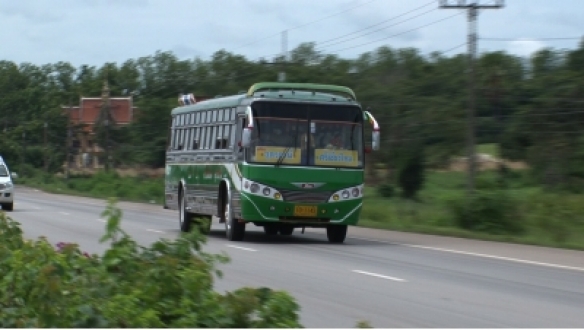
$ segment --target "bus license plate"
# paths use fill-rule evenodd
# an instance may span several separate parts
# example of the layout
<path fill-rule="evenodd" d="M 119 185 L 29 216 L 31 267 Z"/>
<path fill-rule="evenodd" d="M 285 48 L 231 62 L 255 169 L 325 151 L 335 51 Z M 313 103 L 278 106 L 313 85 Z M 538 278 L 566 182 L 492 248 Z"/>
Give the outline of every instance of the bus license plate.
<path fill-rule="evenodd" d="M 294 207 L 294 216 L 302 216 L 313 217 L 317 215 L 317 206 L 302 206 L 298 205 Z"/>

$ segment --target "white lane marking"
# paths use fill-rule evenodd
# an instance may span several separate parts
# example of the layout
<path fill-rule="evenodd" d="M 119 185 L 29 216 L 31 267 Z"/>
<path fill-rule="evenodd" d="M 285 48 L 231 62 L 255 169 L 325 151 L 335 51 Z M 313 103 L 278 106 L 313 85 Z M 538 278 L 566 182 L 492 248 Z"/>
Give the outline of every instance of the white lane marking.
<path fill-rule="evenodd" d="M 402 279 L 385 275 L 374 273 L 358 270 L 353 270 L 353 272 L 370 276 L 386 279 L 401 282 L 408 282 L 404 279 Z"/>
<path fill-rule="evenodd" d="M 61 214 L 66 215 L 70 215 L 70 213 L 64 212 L 60 212 Z"/>
<path fill-rule="evenodd" d="M 232 248 L 244 250 L 246 251 L 257 252 L 257 250 L 250 248 L 243 247 L 234 245 L 230 245 L 228 244 L 227 246 Z"/>
<path fill-rule="evenodd" d="M 562 265 L 535 261 L 516 258 L 507 257 L 463 251 L 450 249 L 440 248 L 428 246 L 409 244 L 395 243 L 388 241 L 377 240 L 357 237 L 349 237 L 349 238 L 379 243 L 382 243 L 415 248 L 424 249 L 457 254 L 467 255 L 486 258 L 508 261 L 514 262 L 548 267 L 555 268 L 566 269 L 584 272 L 584 268 L 580 267 Z"/>
<path fill-rule="evenodd" d="M 146 231 L 157 233 L 161 234 L 165 234 L 165 232 L 153 229 L 146 229 Z"/>
<path fill-rule="evenodd" d="M 541 266 L 557 268 L 573 270 L 580 271 L 584 271 L 584 268 L 564 265 L 541 262 L 534 261 L 507 257 L 477 253 L 455 250 L 440 248 L 426 246 L 405 244 L 400 244 L 400 245 L 417 248 L 451 253 L 481 257 L 514 262 L 534 265 Z"/>
<path fill-rule="evenodd" d="M 104 223 L 107 221 L 104 219 L 97 219 L 96 221 L 102 222 Z"/>

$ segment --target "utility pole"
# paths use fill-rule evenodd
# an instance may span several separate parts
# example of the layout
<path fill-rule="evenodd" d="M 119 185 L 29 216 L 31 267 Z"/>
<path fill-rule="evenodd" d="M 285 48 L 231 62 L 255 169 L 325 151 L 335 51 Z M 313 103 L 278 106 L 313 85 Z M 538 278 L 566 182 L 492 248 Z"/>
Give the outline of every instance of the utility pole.
<path fill-rule="evenodd" d="M 26 132 L 27 131 L 23 130 L 22 135 L 22 164 L 24 165 L 26 161 Z"/>
<path fill-rule="evenodd" d="M 287 63 L 287 30 L 283 30 L 285 31 L 282 31 L 282 60 L 283 62 L 280 67 L 281 67 L 280 71 L 278 75 L 278 81 L 281 82 L 285 82 L 286 80 L 286 76 L 285 67 Z"/>
<path fill-rule="evenodd" d="M 109 171 L 110 167 L 110 148 L 109 129 L 109 119 L 106 119 L 105 121 L 106 135 L 106 159 L 105 167 L 106 171 Z"/>
<path fill-rule="evenodd" d="M 48 158 L 47 139 L 47 132 L 48 124 L 45 120 L 44 125 L 43 139 L 44 149 L 44 166 L 45 172 L 48 172 Z"/>
<path fill-rule="evenodd" d="M 454 1 L 444 0 L 440 0 L 440 8 L 445 9 L 466 9 L 468 20 L 468 67 L 469 101 L 467 111 L 467 141 L 468 173 L 468 191 L 469 195 L 474 194 L 476 169 L 475 152 L 475 136 L 476 88 L 475 81 L 476 79 L 475 64 L 477 44 L 477 27 L 476 20 L 479 9 L 498 9 L 504 7 L 504 0 L 496 0 L 490 4 L 480 4 L 480 0 L 458 0 Z"/>
<path fill-rule="evenodd" d="M 65 177 L 67 181 L 69 179 L 70 167 L 70 161 L 71 139 L 72 134 L 71 129 L 71 114 L 72 108 L 71 101 L 69 107 L 69 112 L 67 115 L 67 126 L 66 147 L 66 170 Z"/>
<path fill-rule="evenodd" d="M 114 119 L 111 113 L 110 91 L 106 77 L 102 91 L 102 103 L 100 112 L 99 117 L 99 126 L 103 125 L 105 129 L 105 146 L 101 147 L 105 149 L 105 170 L 109 171 L 111 166 L 110 157 L 110 126 L 115 124 Z"/>

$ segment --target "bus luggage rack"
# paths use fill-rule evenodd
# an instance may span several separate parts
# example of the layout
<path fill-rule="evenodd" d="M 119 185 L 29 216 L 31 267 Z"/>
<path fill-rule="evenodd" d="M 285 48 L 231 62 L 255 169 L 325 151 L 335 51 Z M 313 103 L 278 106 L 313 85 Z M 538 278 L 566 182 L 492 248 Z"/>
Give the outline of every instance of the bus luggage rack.
<path fill-rule="evenodd" d="M 311 191 L 285 190 L 280 190 L 283 196 L 283 200 L 287 202 L 308 203 L 322 203 L 327 202 L 331 195 L 332 195 L 333 191 Z"/>
<path fill-rule="evenodd" d="M 309 217 L 289 216 L 280 216 L 279 219 L 282 222 L 294 222 L 315 223 L 328 223 L 330 222 L 330 218 L 313 218 Z"/>

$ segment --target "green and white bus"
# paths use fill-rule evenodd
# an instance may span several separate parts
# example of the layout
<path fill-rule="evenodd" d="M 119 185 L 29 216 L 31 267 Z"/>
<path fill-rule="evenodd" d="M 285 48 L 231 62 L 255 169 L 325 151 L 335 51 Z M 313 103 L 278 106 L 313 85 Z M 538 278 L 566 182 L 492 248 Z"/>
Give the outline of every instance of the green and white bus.
<path fill-rule="evenodd" d="M 291 235 L 296 228 L 325 228 L 329 242 L 344 243 L 348 225 L 357 225 L 362 206 L 364 182 L 364 153 L 379 149 L 380 135 L 378 123 L 370 113 L 362 109 L 351 89 L 347 87 L 321 84 L 269 82 L 253 84 L 246 93 L 195 102 L 192 96 L 171 111 L 171 124 L 166 155 L 165 188 L 165 208 L 178 210 L 180 230 L 189 231 L 192 225 L 200 225 L 204 232 L 209 230 L 213 215 L 225 226 L 227 239 L 235 241 L 244 239 L 246 224 L 262 226 L 267 235 Z M 365 146 L 364 125 L 372 125 L 371 146 Z"/>

